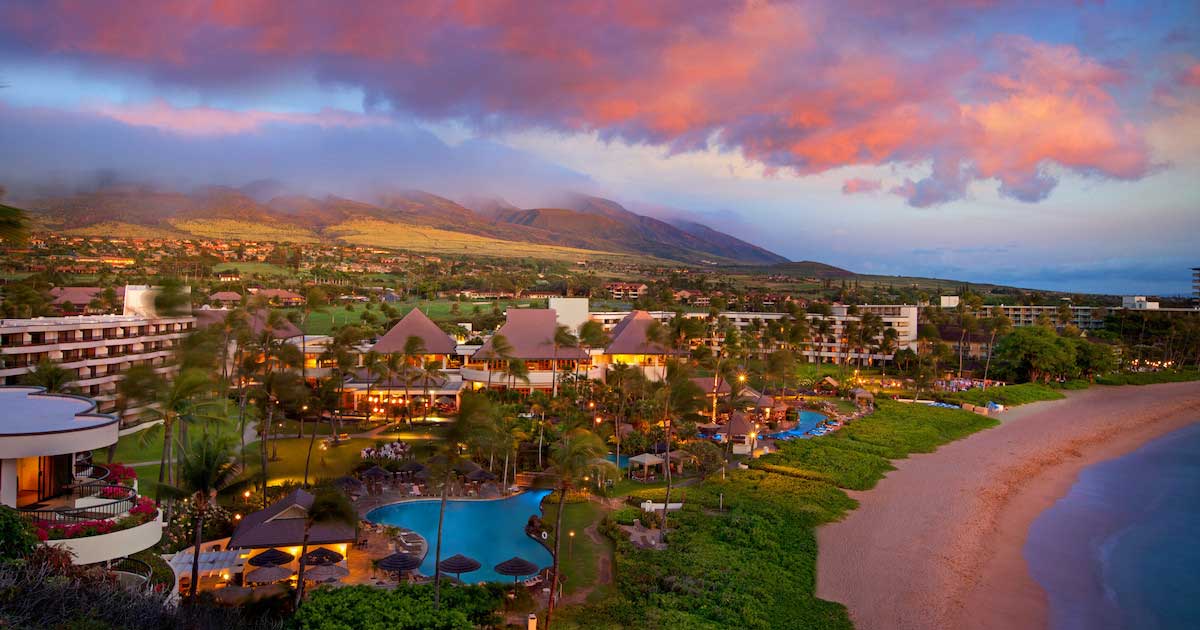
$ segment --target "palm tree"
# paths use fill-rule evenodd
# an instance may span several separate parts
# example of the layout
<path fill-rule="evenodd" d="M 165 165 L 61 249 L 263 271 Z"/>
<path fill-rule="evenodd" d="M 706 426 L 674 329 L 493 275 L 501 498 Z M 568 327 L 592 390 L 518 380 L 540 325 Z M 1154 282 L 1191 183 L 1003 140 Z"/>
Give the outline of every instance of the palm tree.
<path fill-rule="evenodd" d="M 346 497 L 339 492 L 330 489 L 321 492 L 315 496 L 311 505 L 306 511 L 304 522 L 304 531 L 299 564 L 297 588 L 294 607 L 298 608 L 304 596 L 305 586 L 306 558 L 311 530 L 314 525 L 336 523 L 354 525 L 357 521 L 357 513 Z"/>
<path fill-rule="evenodd" d="M 491 356 L 487 357 L 489 363 L 488 370 L 488 374 L 487 389 L 490 390 L 492 381 L 492 370 L 490 366 L 491 361 L 495 359 L 506 361 L 510 359 L 514 350 L 510 343 L 504 335 L 500 334 L 496 334 L 491 339 Z"/>
<path fill-rule="evenodd" d="M 475 442 L 480 435 L 485 435 L 495 415 L 495 408 L 490 399 L 485 396 L 472 392 L 464 395 L 457 418 L 448 423 L 442 440 L 435 445 L 435 449 L 438 453 L 437 461 L 446 468 L 441 471 L 442 481 L 436 546 L 435 551 L 435 607 L 440 607 L 440 587 L 442 540 L 444 517 L 451 477 L 457 464 L 463 460 L 462 447 Z"/>
<path fill-rule="evenodd" d="M 546 619 L 546 628 L 550 627 L 552 614 L 555 606 L 559 580 L 559 563 L 562 537 L 562 522 L 566 496 L 569 491 L 577 486 L 579 480 L 597 466 L 608 467 L 613 465 L 603 459 L 606 449 L 602 440 L 595 434 L 583 428 L 577 428 L 565 434 L 560 443 L 556 445 L 550 456 L 552 476 L 555 482 L 555 489 L 558 494 L 552 574 L 549 602 Z"/>
<path fill-rule="evenodd" d="M 560 347 L 574 348 L 579 346 L 579 341 L 577 337 L 571 333 L 569 328 L 564 325 L 557 325 L 551 340 L 553 348 L 552 373 L 552 397 L 557 397 L 558 393 L 558 352 Z"/>
<path fill-rule="evenodd" d="M 144 379 L 138 384 L 147 389 L 135 395 L 142 399 L 152 401 L 156 404 L 147 411 L 163 421 L 158 426 L 140 433 L 139 438 L 144 444 L 161 432 L 162 442 L 158 482 L 160 486 L 165 483 L 174 483 L 176 479 L 175 471 L 178 466 L 174 449 L 177 443 L 182 448 L 187 437 L 181 429 L 182 422 L 191 422 L 201 417 L 195 408 L 195 399 L 211 389 L 213 384 L 207 372 L 196 367 L 181 371 L 170 383 L 165 383 L 161 377 Z M 156 486 L 156 501 L 161 497 Z M 175 436 L 178 429 L 181 435 Z"/>
<path fill-rule="evenodd" d="M 991 317 L 986 320 L 985 324 L 990 334 L 990 338 L 988 348 L 988 354 L 985 366 L 984 381 L 984 387 L 986 390 L 987 385 L 995 340 L 998 335 L 1005 335 L 1011 330 L 1012 326 L 1011 321 L 1005 313 L 1002 307 L 997 306 L 993 308 Z"/>
<path fill-rule="evenodd" d="M 422 382 L 423 388 L 424 403 L 423 408 L 423 419 L 427 419 L 429 409 L 431 405 L 430 394 L 430 385 L 431 381 L 440 381 L 442 378 L 442 365 L 441 361 L 431 359 L 424 363 L 418 375 Z"/>
<path fill-rule="evenodd" d="M 524 360 L 520 359 L 511 358 L 506 362 L 505 372 L 509 382 L 509 389 L 515 389 L 516 381 L 520 380 L 524 382 L 528 385 L 530 382 L 528 366 Z"/>
<path fill-rule="evenodd" d="M 195 510 L 193 559 L 188 598 L 195 599 L 199 578 L 199 558 L 205 520 L 208 510 L 216 506 L 217 494 L 235 483 L 237 471 L 229 441 L 214 434 L 204 434 L 200 440 L 191 445 L 181 460 L 178 484 L 170 486 L 159 485 L 162 490 L 177 498 L 191 497 Z"/>
<path fill-rule="evenodd" d="M 391 371 L 383 355 L 374 350 L 370 350 L 363 355 L 363 367 L 368 377 L 367 384 L 366 396 L 368 403 L 367 419 L 370 420 L 371 415 L 373 408 L 371 405 L 371 394 L 372 386 L 382 384 L 390 374 Z"/>
<path fill-rule="evenodd" d="M 76 373 L 72 370 L 64 368 L 59 364 L 47 359 L 42 359 L 32 371 L 22 376 L 21 380 L 22 384 L 44 388 L 46 393 L 69 393 L 75 389 L 71 385 L 77 378 Z"/>
<path fill-rule="evenodd" d="M 424 341 L 419 337 L 411 335 L 406 338 L 402 354 L 404 371 L 402 375 L 405 385 L 404 405 L 410 409 L 409 390 L 410 385 L 415 382 L 415 371 L 411 368 L 420 365 L 420 357 L 424 354 L 426 349 Z"/>
<path fill-rule="evenodd" d="M 319 287 L 312 287 L 307 290 L 305 300 L 298 323 L 302 333 L 301 338 L 301 352 L 305 355 L 305 360 L 301 365 L 301 374 L 303 379 L 307 384 L 307 373 L 306 369 L 307 355 L 307 331 L 304 330 L 305 326 L 311 315 L 315 312 L 325 312 L 328 301 L 325 291 Z"/>

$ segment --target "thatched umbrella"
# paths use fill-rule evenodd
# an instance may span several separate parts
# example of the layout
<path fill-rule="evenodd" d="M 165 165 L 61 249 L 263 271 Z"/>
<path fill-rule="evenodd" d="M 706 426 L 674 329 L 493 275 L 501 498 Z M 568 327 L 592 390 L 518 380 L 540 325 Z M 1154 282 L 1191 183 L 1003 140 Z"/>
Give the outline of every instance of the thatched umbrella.
<path fill-rule="evenodd" d="M 338 580 L 349 575 L 348 569 L 335 564 L 322 564 L 307 570 L 305 574 L 305 579 L 315 582 L 323 582 L 329 580 Z"/>
<path fill-rule="evenodd" d="M 499 564 L 495 565 L 494 570 L 499 574 L 514 577 L 514 587 L 519 577 L 531 575 L 538 573 L 539 569 L 536 565 L 529 561 L 519 557 L 514 557 Z"/>
<path fill-rule="evenodd" d="M 283 565 L 291 562 L 296 558 L 292 555 L 278 549 L 272 548 L 249 559 L 249 564 L 259 567 L 265 567 L 271 565 Z"/>
<path fill-rule="evenodd" d="M 422 559 L 414 555 L 400 552 L 396 552 L 380 560 L 377 566 L 381 569 L 390 572 L 398 572 L 410 571 L 419 568 L 422 563 Z"/>
<path fill-rule="evenodd" d="M 266 565 L 252 571 L 245 576 L 246 583 L 271 583 L 280 581 L 289 578 L 294 572 L 290 569 L 273 565 Z"/>
<path fill-rule="evenodd" d="M 375 465 L 362 474 L 363 478 L 368 478 L 376 480 L 380 480 L 388 478 L 391 473 L 377 465 Z"/>
<path fill-rule="evenodd" d="M 474 482 L 479 482 L 492 481 L 496 479 L 496 475 L 480 467 L 479 469 L 473 470 L 466 475 L 467 479 Z"/>
<path fill-rule="evenodd" d="M 345 558 L 342 554 L 327 548 L 319 547 L 306 554 L 304 558 L 306 564 L 311 565 L 333 564 L 341 561 Z"/>
<path fill-rule="evenodd" d="M 410 473 L 425 470 L 426 467 L 422 464 L 418 462 L 414 461 L 409 461 L 400 467 L 400 472 L 406 472 Z"/>
<path fill-rule="evenodd" d="M 461 579 L 461 573 L 469 573 L 478 570 L 481 566 L 480 562 L 460 554 L 456 554 L 439 563 L 439 567 L 443 572 L 455 574 L 456 578 Z"/>
<path fill-rule="evenodd" d="M 333 485 L 346 494 L 361 494 L 365 492 L 365 486 L 360 480 L 350 476 L 342 476 L 334 481 Z"/>

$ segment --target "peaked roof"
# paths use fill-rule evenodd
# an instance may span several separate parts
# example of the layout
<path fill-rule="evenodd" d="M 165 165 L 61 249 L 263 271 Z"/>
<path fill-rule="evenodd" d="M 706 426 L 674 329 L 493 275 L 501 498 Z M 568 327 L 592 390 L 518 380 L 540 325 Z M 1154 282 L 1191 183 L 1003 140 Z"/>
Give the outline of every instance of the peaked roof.
<path fill-rule="evenodd" d="M 284 546 L 297 546 L 303 544 L 305 521 L 304 517 L 314 500 L 313 495 L 301 489 L 297 489 L 267 508 L 247 515 L 240 521 L 231 538 L 228 546 L 232 548 L 254 548 Z M 309 545 L 314 545 L 356 541 L 356 526 L 352 524 L 336 523 L 315 523 L 310 529 Z"/>
<path fill-rule="evenodd" d="M 209 296 L 209 300 L 224 301 L 239 301 L 243 298 L 239 293 L 231 291 L 218 291 Z"/>
<path fill-rule="evenodd" d="M 729 382 L 723 378 L 715 376 L 709 377 L 693 377 L 689 379 L 703 391 L 708 396 L 712 396 L 715 384 L 717 395 L 728 395 L 731 391 L 731 387 Z"/>
<path fill-rule="evenodd" d="M 556 355 L 553 340 L 557 324 L 557 315 L 555 309 L 508 309 L 506 323 L 497 331 L 496 336 L 503 335 L 512 348 L 511 357 L 524 360 L 551 359 L 555 357 L 566 360 L 587 358 L 589 354 L 577 347 L 559 347 Z M 476 358 L 491 359 L 498 358 L 492 351 L 494 335 L 472 356 Z"/>
<path fill-rule="evenodd" d="M 419 337 L 423 342 L 425 347 L 424 354 L 453 354 L 456 347 L 455 341 L 443 331 L 418 308 L 414 308 L 399 321 L 373 345 L 372 349 L 381 353 L 398 353 L 403 352 L 407 339 L 411 336 Z"/>
<path fill-rule="evenodd" d="M 610 333 L 611 342 L 605 350 L 606 354 L 660 355 L 680 353 L 659 342 L 650 342 L 647 338 L 647 331 L 656 320 L 646 311 L 634 310 L 617 324 Z"/>
<path fill-rule="evenodd" d="M 197 326 L 203 328 L 218 324 L 223 324 L 233 310 L 221 308 L 222 309 L 201 309 L 194 311 L 197 321 Z M 277 339 L 288 339 L 301 336 L 302 332 L 295 324 L 285 318 L 281 322 L 278 328 L 273 329 L 273 336 Z M 267 312 L 263 310 L 256 310 L 248 314 L 248 324 L 253 334 L 258 335 L 267 329 Z"/>
<path fill-rule="evenodd" d="M 104 287 L 73 287 L 55 287 L 50 289 L 49 293 L 53 299 L 52 304 L 59 305 L 69 302 L 77 306 L 87 306 L 91 300 L 102 297 L 104 291 Z M 115 296 L 119 299 L 124 298 L 125 286 L 114 287 Z"/>
<path fill-rule="evenodd" d="M 740 412 L 734 412 L 731 417 L 727 425 L 727 432 L 731 435 L 747 435 L 754 431 L 753 426 L 745 414 Z"/>

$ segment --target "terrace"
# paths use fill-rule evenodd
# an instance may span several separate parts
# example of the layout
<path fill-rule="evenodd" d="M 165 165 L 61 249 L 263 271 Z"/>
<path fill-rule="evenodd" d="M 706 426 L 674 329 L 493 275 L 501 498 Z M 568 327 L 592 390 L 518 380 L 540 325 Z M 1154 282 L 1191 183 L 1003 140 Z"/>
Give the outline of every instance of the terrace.
<path fill-rule="evenodd" d="M 122 470 L 120 475 L 114 475 L 114 469 L 91 463 L 89 451 L 105 447 L 117 441 L 118 419 L 112 416 L 95 412 L 95 401 L 82 397 L 47 393 L 35 387 L 0 387 L 0 406 L 8 411 L 0 425 L 0 503 L 15 508 L 33 524 L 41 540 L 72 552 L 76 565 L 110 561 L 149 548 L 158 542 L 162 529 L 161 517 L 153 503 L 138 496 L 136 480 Z"/>

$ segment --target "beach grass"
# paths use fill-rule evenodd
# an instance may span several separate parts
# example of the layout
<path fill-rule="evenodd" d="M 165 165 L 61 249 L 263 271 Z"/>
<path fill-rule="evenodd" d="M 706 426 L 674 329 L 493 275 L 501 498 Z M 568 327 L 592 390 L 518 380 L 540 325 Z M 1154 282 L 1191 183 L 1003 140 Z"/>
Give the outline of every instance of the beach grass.
<path fill-rule="evenodd" d="M 960 403 L 967 403 L 975 405 L 985 405 L 989 402 L 994 402 L 1007 406 L 1016 406 L 1033 402 L 1063 399 L 1064 395 L 1059 391 L 1046 385 L 1033 383 L 1003 386 L 984 389 L 973 389 L 943 396 L 948 400 Z"/>
<path fill-rule="evenodd" d="M 1133 372 L 1105 375 L 1097 378 L 1095 383 L 1103 385 L 1145 385 L 1162 383 L 1181 382 L 1200 380 L 1200 370 L 1192 369 L 1190 370 L 1163 370 L 1151 372 Z"/>
<path fill-rule="evenodd" d="M 560 628 L 779 628 L 848 629 L 853 627 L 844 605 L 815 598 L 816 526 L 840 519 L 858 504 L 842 490 L 870 488 L 893 467 L 889 460 L 932 449 L 998 423 L 994 419 L 959 410 L 881 401 L 876 411 L 827 436 L 783 444 L 780 453 L 753 461 L 751 470 L 732 470 L 722 479 L 714 477 L 698 485 L 674 490 L 671 500 L 685 502 L 682 510 L 672 513 L 667 551 L 638 550 L 621 534 L 616 534 L 616 590 L 606 599 L 566 611 Z M 631 491 L 632 500 L 663 500 L 664 488 L 644 488 Z"/>

